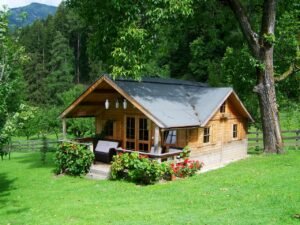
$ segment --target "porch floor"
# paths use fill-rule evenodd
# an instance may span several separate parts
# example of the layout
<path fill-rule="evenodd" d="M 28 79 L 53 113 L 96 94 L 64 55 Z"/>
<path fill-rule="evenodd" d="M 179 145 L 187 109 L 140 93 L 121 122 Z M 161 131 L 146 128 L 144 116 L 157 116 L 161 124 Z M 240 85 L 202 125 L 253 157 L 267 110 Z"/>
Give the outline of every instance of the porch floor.
<path fill-rule="evenodd" d="M 108 179 L 111 165 L 109 164 L 104 163 L 100 162 L 95 162 L 91 167 L 89 173 L 87 175 L 88 178 L 95 179 Z"/>

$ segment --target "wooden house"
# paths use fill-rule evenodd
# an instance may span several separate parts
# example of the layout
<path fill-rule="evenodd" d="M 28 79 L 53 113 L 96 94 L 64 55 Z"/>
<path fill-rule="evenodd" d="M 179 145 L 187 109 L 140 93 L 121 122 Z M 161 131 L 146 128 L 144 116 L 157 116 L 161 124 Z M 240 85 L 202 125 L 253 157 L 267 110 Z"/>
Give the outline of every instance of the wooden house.
<path fill-rule="evenodd" d="M 112 80 L 109 76 L 103 75 L 69 106 L 60 116 L 63 121 L 68 118 L 89 117 L 95 117 L 96 132 L 104 134 L 105 139 L 119 140 L 123 149 L 147 152 L 154 148 L 156 153 L 167 152 L 169 147 L 182 147 L 189 146 L 191 151 L 190 158 L 198 159 L 208 166 L 212 166 L 244 158 L 247 154 L 247 124 L 252 118 L 232 88 L 223 88 L 210 87 L 201 83 L 173 79 L 151 78 L 146 78 L 140 81 L 121 79 Z"/>

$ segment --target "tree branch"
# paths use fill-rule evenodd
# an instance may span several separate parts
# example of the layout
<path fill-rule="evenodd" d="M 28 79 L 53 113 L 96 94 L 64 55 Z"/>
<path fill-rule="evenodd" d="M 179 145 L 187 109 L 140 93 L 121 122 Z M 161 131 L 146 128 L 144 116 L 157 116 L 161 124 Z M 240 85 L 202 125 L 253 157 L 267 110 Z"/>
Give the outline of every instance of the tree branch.
<path fill-rule="evenodd" d="M 300 68 L 296 68 L 298 67 L 293 64 L 295 63 L 292 63 L 287 71 L 280 75 L 281 76 L 275 77 L 274 76 L 274 80 L 277 81 L 281 81 L 285 79 L 292 74 L 299 71 L 300 69 Z"/>
<path fill-rule="evenodd" d="M 244 8 L 239 0 L 227 0 L 228 4 L 229 2 L 230 7 L 235 15 L 235 16 L 238 21 L 243 34 L 244 35 L 246 39 L 250 49 L 254 55 L 254 56 L 258 58 L 259 56 L 259 49 L 258 34 L 253 31 L 248 17 Z"/>

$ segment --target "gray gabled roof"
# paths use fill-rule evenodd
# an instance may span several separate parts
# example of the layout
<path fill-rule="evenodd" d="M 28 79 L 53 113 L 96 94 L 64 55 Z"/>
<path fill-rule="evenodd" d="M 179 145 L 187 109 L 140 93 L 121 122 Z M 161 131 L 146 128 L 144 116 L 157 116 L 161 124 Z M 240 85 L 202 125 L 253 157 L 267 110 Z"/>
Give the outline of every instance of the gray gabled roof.
<path fill-rule="evenodd" d="M 126 79 L 118 79 L 114 80 L 104 74 L 83 93 L 69 106 L 63 111 L 59 118 L 66 118 L 81 102 L 104 82 L 105 82 L 111 86 L 118 92 L 126 98 L 143 113 L 155 122 L 159 127 L 164 128 L 195 127 L 204 127 L 210 119 L 214 116 L 223 102 L 231 95 L 238 105 L 241 110 L 242 116 L 252 121 L 254 121 L 235 93 L 232 88 L 220 88 L 210 87 L 205 84 L 196 82 L 177 80 L 173 79 L 151 78 L 145 78 L 141 81 L 130 80 Z M 92 116 L 93 113 L 85 115 L 83 116 Z M 82 115 L 78 115 L 80 118 Z"/>
<path fill-rule="evenodd" d="M 165 128 L 197 126 L 204 126 L 208 120 L 216 110 L 233 91 L 232 88 L 213 88 L 200 83 L 194 82 L 175 80 L 170 81 L 161 79 L 145 79 L 140 82 L 131 80 L 115 80 L 114 82 L 129 95 L 139 104 L 154 116 Z"/>

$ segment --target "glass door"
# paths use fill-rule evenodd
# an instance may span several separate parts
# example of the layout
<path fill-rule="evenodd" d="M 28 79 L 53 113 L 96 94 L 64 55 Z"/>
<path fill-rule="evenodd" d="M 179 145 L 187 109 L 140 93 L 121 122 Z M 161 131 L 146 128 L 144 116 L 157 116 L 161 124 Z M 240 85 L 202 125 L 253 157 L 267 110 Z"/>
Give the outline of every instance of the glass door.
<path fill-rule="evenodd" d="M 126 137 L 125 144 L 125 148 L 129 150 L 134 150 L 138 151 L 149 152 L 151 147 L 150 138 L 151 134 L 150 133 L 150 121 L 146 118 L 138 116 L 127 116 L 126 119 L 125 135 Z"/>
<path fill-rule="evenodd" d="M 135 150 L 136 147 L 135 143 L 135 139 L 136 135 L 135 134 L 136 130 L 135 125 L 135 118 L 133 117 L 126 117 L 126 143 L 125 148 L 128 150 Z"/>
<path fill-rule="evenodd" d="M 150 148 L 149 137 L 149 126 L 150 128 L 149 120 L 145 118 L 138 118 L 139 127 L 138 138 L 138 150 L 141 151 L 145 152 L 149 152 Z"/>

